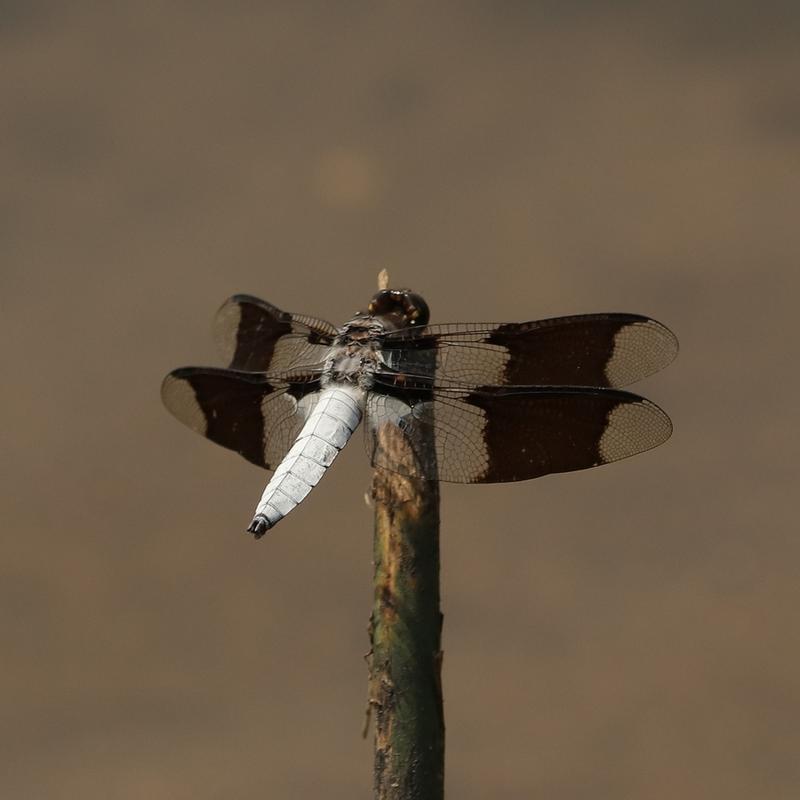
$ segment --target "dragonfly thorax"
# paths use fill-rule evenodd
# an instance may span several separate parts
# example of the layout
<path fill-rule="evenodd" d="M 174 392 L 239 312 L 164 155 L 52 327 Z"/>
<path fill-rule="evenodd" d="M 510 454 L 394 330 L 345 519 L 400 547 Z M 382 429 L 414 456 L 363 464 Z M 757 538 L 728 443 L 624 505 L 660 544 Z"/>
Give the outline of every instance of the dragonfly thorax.
<path fill-rule="evenodd" d="M 372 318 L 358 316 L 341 328 L 326 359 L 322 382 L 323 386 L 339 383 L 355 385 L 365 390 L 371 389 L 374 382 L 373 376 L 380 363 L 380 339 L 385 327 L 378 321 Z"/>

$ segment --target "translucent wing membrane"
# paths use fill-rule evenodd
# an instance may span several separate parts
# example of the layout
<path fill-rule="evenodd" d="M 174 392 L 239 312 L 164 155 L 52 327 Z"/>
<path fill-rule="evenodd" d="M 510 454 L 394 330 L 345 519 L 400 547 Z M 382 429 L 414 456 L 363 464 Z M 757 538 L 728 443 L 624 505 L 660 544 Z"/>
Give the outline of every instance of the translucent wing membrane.
<path fill-rule="evenodd" d="M 249 461 L 259 466 L 274 470 L 289 450 L 318 397 L 319 375 L 315 373 L 293 373 L 263 375 L 219 368 L 185 367 L 172 371 L 163 381 L 161 393 L 165 406 L 179 421 L 217 444 L 237 452 Z"/>
<path fill-rule="evenodd" d="M 671 362 L 679 350 L 675 336 L 657 321 L 634 314 L 593 314 L 527 322 L 437 325 L 389 332 L 380 338 L 382 362 L 366 404 L 366 447 L 375 466 L 431 480 L 471 483 L 515 481 L 606 464 L 655 447 L 670 437 L 672 426 L 666 414 L 652 402 L 618 389 L 660 370 Z M 290 448 L 318 398 L 322 368 L 338 331 L 330 322 L 288 313 L 250 295 L 235 295 L 225 302 L 215 318 L 215 338 L 230 369 L 187 367 L 169 373 L 161 388 L 165 406 L 185 425 L 261 467 L 276 468 Z M 413 441 L 431 440 L 434 449 L 399 461 L 390 444 L 401 430 Z"/>
<path fill-rule="evenodd" d="M 635 382 L 667 366 L 677 355 L 678 343 L 673 333 L 659 322 L 639 315 L 616 313 L 571 316 L 520 323 L 487 323 L 432 325 L 423 330 L 409 329 L 388 333 L 384 339 L 384 354 L 390 369 L 434 378 L 438 386 L 514 385 L 622 387 Z M 435 352 L 435 365 L 427 356 Z"/>
<path fill-rule="evenodd" d="M 279 372 L 287 370 L 321 365 L 338 330 L 332 324 L 312 317 L 289 314 L 256 297 L 239 294 L 230 298 L 221 306 L 215 318 L 214 335 L 222 356 L 231 368 L 244 371 L 263 372 Z"/>
<path fill-rule="evenodd" d="M 612 389 L 567 386 L 510 388 L 486 386 L 473 391 L 449 388 L 424 389 L 420 382 L 416 387 L 405 387 L 403 392 L 370 394 L 367 405 L 366 445 L 373 465 L 417 477 L 462 483 L 486 483 L 524 480 L 551 473 L 573 471 L 616 461 L 655 447 L 670 437 L 672 426 L 668 416 L 656 405 L 636 395 Z M 415 437 L 433 437 L 436 467 L 427 469 L 422 458 L 414 468 L 398 467 L 378 444 L 382 425 L 397 424 L 413 441 Z"/>

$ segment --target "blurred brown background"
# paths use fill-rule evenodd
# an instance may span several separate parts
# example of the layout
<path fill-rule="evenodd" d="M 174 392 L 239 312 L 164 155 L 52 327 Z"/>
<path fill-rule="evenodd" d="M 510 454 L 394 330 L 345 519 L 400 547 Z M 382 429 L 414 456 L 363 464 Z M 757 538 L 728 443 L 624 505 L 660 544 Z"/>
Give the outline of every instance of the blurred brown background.
<path fill-rule="evenodd" d="M 343 322 L 372 295 L 379 267 L 426 296 L 436 321 L 525 319 L 604 309 L 651 313 L 678 332 L 683 352 L 673 367 L 636 388 L 668 409 L 677 429 L 668 446 L 611 467 L 515 485 L 444 487 L 442 509 L 447 785 L 450 799 L 795 798 L 800 792 L 797 475 L 798 303 L 799 10 L 796 3 L 467 2 L 456 4 L 62 3 L 0 2 L 0 348 L 3 352 L 0 797 L 7 798 L 369 798 L 373 744 L 360 738 L 366 694 L 366 625 L 371 603 L 371 513 L 362 499 L 371 475 L 360 441 L 350 446 L 308 502 L 259 544 L 243 534 L 267 475 L 179 426 L 159 405 L 159 380 L 175 365 L 216 363 L 209 322 L 220 301 L 237 290 L 259 294 L 282 307 Z"/>

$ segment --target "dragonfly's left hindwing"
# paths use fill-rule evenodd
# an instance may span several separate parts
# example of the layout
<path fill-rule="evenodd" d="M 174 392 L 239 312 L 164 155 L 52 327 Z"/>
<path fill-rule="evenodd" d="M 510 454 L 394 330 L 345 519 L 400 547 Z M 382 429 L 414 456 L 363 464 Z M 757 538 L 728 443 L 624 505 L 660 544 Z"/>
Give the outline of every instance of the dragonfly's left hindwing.
<path fill-rule="evenodd" d="M 212 367 L 184 367 L 171 372 L 163 381 L 161 395 L 165 406 L 182 423 L 214 442 L 241 455 L 254 464 L 269 469 L 275 469 L 292 446 L 303 424 L 315 405 L 320 387 L 320 374 L 311 372 L 268 375 Z"/>

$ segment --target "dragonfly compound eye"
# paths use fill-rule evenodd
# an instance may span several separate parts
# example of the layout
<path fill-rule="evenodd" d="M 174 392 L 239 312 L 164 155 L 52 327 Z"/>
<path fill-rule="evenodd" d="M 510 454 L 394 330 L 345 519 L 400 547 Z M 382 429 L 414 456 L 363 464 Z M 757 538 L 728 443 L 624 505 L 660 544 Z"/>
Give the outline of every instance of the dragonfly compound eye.
<path fill-rule="evenodd" d="M 424 326 L 429 322 L 430 314 L 428 306 L 424 299 L 420 295 L 408 291 L 404 293 L 404 300 L 403 304 L 406 318 L 411 326 Z"/>

